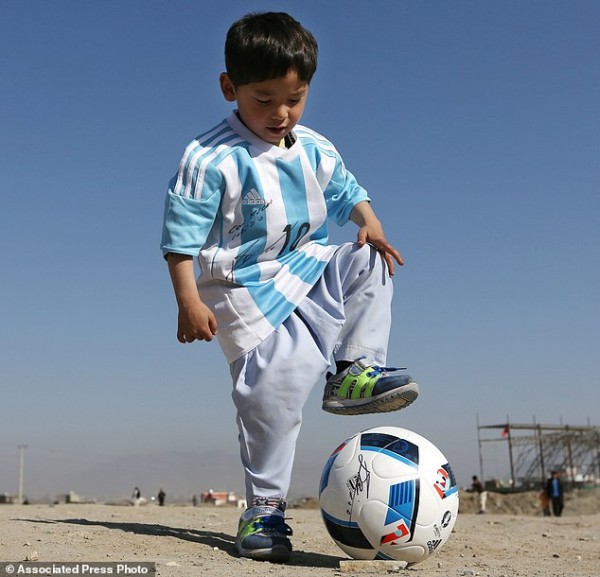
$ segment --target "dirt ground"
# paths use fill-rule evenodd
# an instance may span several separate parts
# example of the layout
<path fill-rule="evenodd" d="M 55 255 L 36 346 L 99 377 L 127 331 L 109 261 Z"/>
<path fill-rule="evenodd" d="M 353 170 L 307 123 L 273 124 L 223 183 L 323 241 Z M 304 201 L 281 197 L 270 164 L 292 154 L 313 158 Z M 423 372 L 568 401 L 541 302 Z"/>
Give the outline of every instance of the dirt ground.
<path fill-rule="evenodd" d="M 138 507 L 95 504 L 61 504 L 57 505 L 0 505 L 0 561 L 26 565 L 30 562 L 155 562 L 158 575 L 168 577 L 237 577 L 253 575 L 336 577 L 360 574 L 367 566 L 351 572 L 342 572 L 339 562 L 347 558 L 326 533 L 318 509 L 308 507 L 288 509 L 289 523 L 294 528 L 294 554 L 289 564 L 281 565 L 241 559 L 236 555 L 233 543 L 240 510 L 233 507 L 198 507 L 170 505 L 159 507 L 153 504 Z M 401 574 L 417 577 L 437 576 L 444 577 L 475 576 L 502 577 L 600 577 L 600 493 L 588 491 L 581 495 L 568 495 L 563 517 L 541 517 L 536 494 L 504 496 L 490 493 L 487 514 L 476 514 L 475 495 L 461 494 L 461 506 L 453 534 L 437 555 L 420 564 L 399 570 Z M 387 568 L 377 574 L 388 574 Z"/>

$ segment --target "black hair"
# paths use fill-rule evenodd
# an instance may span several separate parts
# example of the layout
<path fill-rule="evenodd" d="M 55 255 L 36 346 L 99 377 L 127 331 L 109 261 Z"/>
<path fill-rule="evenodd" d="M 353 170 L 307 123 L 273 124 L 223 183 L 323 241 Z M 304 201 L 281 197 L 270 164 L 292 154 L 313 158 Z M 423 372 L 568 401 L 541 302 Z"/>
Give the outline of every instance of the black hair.
<path fill-rule="evenodd" d="M 312 34 L 286 13 L 280 12 L 249 13 L 233 24 L 228 31 L 225 46 L 225 59 L 227 74 L 235 86 L 282 77 L 291 71 L 296 72 L 300 81 L 310 83 L 317 66 L 318 45 Z"/>

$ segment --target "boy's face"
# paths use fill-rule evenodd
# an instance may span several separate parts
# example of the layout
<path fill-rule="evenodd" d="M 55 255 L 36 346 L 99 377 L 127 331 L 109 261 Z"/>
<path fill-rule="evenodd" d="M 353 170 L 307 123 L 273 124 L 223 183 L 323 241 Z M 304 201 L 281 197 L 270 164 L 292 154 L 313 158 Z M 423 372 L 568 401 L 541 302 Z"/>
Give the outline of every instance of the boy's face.
<path fill-rule="evenodd" d="M 299 121 L 303 113 L 309 87 L 308 83 L 299 80 L 296 71 L 291 71 L 285 76 L 258 82 L 250 83 L 235 87 L 225 72 L 220 79 L 222 92 L 228 101 L 237 101 L 239 117 L 249 129 L 262 139 L 272 144 L 279 144 L 284 137 L 291 132 Z"/>

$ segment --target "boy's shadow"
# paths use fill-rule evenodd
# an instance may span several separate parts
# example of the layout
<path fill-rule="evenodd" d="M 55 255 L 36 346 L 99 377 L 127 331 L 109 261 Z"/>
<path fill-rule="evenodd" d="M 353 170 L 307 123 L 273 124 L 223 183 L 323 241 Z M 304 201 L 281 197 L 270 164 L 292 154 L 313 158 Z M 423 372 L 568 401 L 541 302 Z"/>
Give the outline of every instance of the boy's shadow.
<path fill-rule="evenodd" d="M 225 552 L 232 557 L 239 557 L 234 545 L 236 537 L 224 533 L 173 527 L 157 524 L 151 524 L 128 522 L 97 521 L 86 519 L 60 519 L 43 521 L 39 519 L 27 520 L 36 523 L 44 522 L 49 524 L 56 523 L 62 523 L 74 525 L 93 526 L 101 526 L 108 529 L 127 532 L 141 535 L 162 536 L 168 536 L 208 546 L 212 549 L 217 548 Z M 339 568 L 339 561 L 343 558 L 330 555 L 294 550 L 291 560 L 286 565 L 297 566 L 332 568 Z"/>

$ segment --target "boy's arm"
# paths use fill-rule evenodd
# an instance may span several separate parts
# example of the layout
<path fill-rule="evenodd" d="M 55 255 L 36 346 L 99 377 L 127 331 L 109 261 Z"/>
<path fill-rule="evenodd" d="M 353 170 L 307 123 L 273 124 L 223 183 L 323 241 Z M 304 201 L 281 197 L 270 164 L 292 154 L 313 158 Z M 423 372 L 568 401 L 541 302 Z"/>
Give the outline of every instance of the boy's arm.
<path fill-rule="evenodd" d="M 197 340 L 211 341 L 213 336 L 217 334 L 217 321 L 213 313 L 201 300 L 197 289 L 193 262 L 193 258 L 188 255 L 169 253 L 167 257 L 168 267 L 179 309 L 177 339 L 182 343 L 188 343 Z"/>
<path fill-rule="evenodd" d="M 357 242 L 361 247 L 366 243 L 371 244 L 377 251 L 381 253 L 388 267 L 390 275 L 393 276 L 395 271 L 395 266 L 394 261 L 401 266 L 405 264 L 399 252 L 386 240 L 382 225 L 368 201 L 362 201 L 355 205 L 350 215 L 350 220 L 359 226 L 359 230 L 357 238 Z"/>

